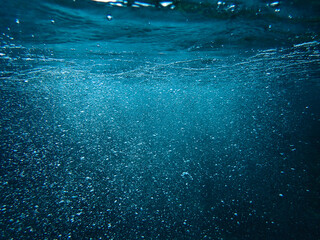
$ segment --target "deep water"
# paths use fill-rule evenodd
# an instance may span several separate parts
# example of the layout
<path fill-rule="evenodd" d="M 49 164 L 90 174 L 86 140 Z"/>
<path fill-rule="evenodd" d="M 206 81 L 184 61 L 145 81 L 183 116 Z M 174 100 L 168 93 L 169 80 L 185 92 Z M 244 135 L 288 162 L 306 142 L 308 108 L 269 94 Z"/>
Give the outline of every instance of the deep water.
<path fill-rule="evenodd" d="M 319 19 L 320 5 L 318 1 L 209 1 L 205 2 L 181 0 L 173 2 L 135 1 L 106 2 L 71 0 L 29 0 L 1 1 L 0 17 L 0 239 L 199 239 L 240 240 L 245 239 L 296 240 L 320 240 L 320 62 Z"/>

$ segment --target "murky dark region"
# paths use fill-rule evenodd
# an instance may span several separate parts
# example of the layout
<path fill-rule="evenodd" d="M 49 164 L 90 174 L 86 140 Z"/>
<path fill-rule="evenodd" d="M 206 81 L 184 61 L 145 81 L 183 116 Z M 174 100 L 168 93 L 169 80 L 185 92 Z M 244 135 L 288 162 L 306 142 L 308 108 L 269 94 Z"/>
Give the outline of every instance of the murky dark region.
<path fill-rule="evenodd" d="M 134 0 L 56 0 L 28 1 L 2 1 L 0 12 L 0 239 L 196 239 L 231 240 L 256 239 L 285 240 L 320 239 L 320 80 L 319 1 L 298 0 L 284 1 L 216 1 L 178 0 L 174 1 Z"/>

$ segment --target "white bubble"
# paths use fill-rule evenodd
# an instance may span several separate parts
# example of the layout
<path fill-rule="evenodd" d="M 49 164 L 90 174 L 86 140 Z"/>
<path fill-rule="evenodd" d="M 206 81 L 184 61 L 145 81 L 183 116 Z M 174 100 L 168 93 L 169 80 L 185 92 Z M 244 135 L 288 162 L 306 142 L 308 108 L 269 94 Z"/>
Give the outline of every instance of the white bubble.
<path fill-rule="evenodd" d="M 280 5 L 280 2 L 277 1 L 277 2 L 270 3 L 271 8 L 272 7 L 276 7 Z"/>
<path fill-rule="evenodd" d="M 112 15 L 107 15 L 106 17 L 108 21 L 111 21 L 113 19 Z"/>

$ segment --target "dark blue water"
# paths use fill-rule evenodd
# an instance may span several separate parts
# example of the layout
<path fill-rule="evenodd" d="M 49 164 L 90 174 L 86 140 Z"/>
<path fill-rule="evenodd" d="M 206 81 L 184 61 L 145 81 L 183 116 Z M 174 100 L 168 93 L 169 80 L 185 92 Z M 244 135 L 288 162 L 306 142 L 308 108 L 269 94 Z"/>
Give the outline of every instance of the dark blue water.
<path fill-rule="evenodd" d="M 0 14 L 0 239 L 217 239 L 221 240 L 260 239 L 280 240 L 287 239 L 320 239 L 320 93 L 320 62 L 319 19 L 320 5 L 318 1 L 209 1 L 205 2 L 193 1 L 157 2 L 152 0 L 137 2 L 131 1 L 105 2 L 72 0 L 16 1 L 2 1 Z"/>

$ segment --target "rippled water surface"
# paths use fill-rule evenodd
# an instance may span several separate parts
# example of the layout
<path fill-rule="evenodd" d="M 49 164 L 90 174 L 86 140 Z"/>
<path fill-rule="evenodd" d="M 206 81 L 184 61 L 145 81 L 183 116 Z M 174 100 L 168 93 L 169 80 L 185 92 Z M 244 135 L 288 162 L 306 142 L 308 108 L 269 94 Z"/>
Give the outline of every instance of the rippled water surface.
<path fill-rule="evenodd" d="M 320 208 L 319 203 L 320 135 L 320 63 L 319 20 L 320 5 L 318 1 L 185 1 L 92 1 L 68 0 L 20 1 L 4 1 L 0 10 L 0 210 L 0 239 L 280 239 L 319 239 Z"/>

